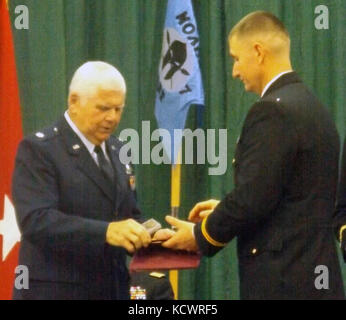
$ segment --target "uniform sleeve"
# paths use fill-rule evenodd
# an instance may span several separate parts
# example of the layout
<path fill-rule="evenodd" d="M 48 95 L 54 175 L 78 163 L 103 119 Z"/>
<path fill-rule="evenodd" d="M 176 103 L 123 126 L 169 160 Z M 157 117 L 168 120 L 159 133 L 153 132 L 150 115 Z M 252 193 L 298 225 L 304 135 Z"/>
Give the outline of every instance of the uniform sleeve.
<path fill-rule="evenodd" d="M 278 104 L 269 102 L 259 102 L 252 107 L 245 121 L 238 147 L 238 151 L 235 161 L 235 167 L 236 181 L 234 190 L 227 195 L 207 218 L 195 226 L 195 235 L 200 249 L 204 255 L 213 255 L 225 246 L 232 239 L 250 226 L 257 223 L 271 214 L 277 207 L 282 197 L 284 185 L 289 178 L 296 150 L 296 130 Z"/>
<path fill-rule="evenodd" d="M 58 203 L 59 205 L 58 176 L 54 164 L 45 148 L 31 140 L 25 139 L 20 143 L 17 154 L 12 184 L 12 193 L 18 224 L 23 238 L 29 241 L 38 247 L 51 248 L 55 251 L 65 251 L 80 252 L 82 247 L 88 247 L 87 253 L 91 255 L 98 254 L 103 254 L 106 231 L 108 226 L 107 222 L 95 220 L 67 214 L 59 210 Z"/>

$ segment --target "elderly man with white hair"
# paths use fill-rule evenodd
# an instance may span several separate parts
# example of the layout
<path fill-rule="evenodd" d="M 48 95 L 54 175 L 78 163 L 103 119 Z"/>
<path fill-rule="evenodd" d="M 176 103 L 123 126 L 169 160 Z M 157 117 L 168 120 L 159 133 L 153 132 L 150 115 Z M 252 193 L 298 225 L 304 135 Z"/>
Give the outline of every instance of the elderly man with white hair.
<path fill-rule="evenodd" d="M 19 264 L 27 266 L 29 271 L 29 289 L 14 288 L 13 295 L 14 299 L 127 299 L 129 294 L 129 278 L 126 266 L 126 252 L 132 253 L 139 248 L 148 246 L 151 241 L 150 235 L 141 224 L 137 222 L 140 214 L 129 181 L 129 177 L 125 167 L 119 160 L 120 141 L 111 135 L 120 122 L 125 103 L 126 87 L 124 79 L 116 68 L 104 62 L 87 62 L 77 69 L 71 81 L 68 99 L 68 109 L 60 120 L 52 126 L 23 139 L 18 148 L 13 179 L 13 199 L 18 222 L 22 235 L 19 259 Z"/>

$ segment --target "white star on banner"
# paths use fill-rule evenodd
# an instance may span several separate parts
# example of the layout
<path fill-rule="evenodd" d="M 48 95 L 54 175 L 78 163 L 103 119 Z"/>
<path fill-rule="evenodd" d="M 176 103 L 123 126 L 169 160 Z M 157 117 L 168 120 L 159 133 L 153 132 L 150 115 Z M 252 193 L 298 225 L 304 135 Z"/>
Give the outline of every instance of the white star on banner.
<path fill-rule="evenodd" d="M 8 255 L 16 244 L 18 242 L 20 242 L 20 238 L 21 236 L 16 220 L 14 207 L 8 196 L 5 193 L 4 200 L 4 215 L 3 220 L 0 220 L 0 233 L 3 237 L 2 260 L 5 261 Z"/>

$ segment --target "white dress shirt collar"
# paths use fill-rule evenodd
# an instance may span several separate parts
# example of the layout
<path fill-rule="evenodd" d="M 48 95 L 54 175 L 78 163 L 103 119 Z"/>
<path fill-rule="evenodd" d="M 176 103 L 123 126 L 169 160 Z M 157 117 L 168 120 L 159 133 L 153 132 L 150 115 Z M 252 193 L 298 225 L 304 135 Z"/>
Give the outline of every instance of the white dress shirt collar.
<path fill-rule="evenodd" d="M 292 70 L 286 70 L 288 71 L 284 71 L 278 74 L 268 82 L 262 91 L 261 97 L 263 97 L 263 96 L 270 86 L 279 78 L 283 75 L 294 71 Z"/>
<path fill-rule="evenodd" d="M 69 116 L 68 112 L 66 111 L 65 110 L 64 116 L 66 120 L 71 128 L 78 136 L 86 147 L 89 152 L 93 157 L 94 159 L 94 152 L 95 144 L 94 144 L 87 139 L 74 123 Z M 102 144 L 100 146 L 102 149 L 107 159 L 107 156 L 105 142 L 102 142 Z"/>

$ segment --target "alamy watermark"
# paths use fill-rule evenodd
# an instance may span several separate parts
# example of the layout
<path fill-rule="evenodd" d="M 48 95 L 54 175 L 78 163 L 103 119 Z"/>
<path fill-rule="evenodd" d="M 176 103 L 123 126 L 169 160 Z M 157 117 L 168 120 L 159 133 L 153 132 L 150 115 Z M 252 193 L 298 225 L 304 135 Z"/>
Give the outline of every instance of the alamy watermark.
<path fill-rule="evenodd" d="M 15 274 L 17 275 L 15 279 L 14 285 L 17 290 L 28 289 L 29 289 L 29 270 L 27 266 L 23 265 L 17 265 L 15 269 Z"/>
<path fill-rule="evenodd" d="M 15 28 L 19 30 L 24 29 L 29 29 L 29 10 L 27 6 L 25 5 L 17 5 L 15 8 L 14 13 L 15 11 L 16 17 L 14 23 Z"/>
<path fill-rule="evenodd" d="M 173 138 L 169 131 L 164 129 L 157 129 L 150 133 L 150 121 L 142 121 L 141 140 L 140 142 L 139 133 L 134 129 L 125 129 L 121 131 L 119 138 L 127 142 L 121 147 L 119 155 L 120 161 L 124 164 L 132 163 L 133 164 L 170 164 L 173 157 L 165 152 L 164 144 L 167 150 L 171 149 L 172 142 L 175 149 L 180 148 L 180 141 L 184 141 L 184 159 L 175 163 L 194 164 L 208 164 L 212 166 L 208 170 L 208 175 L 221 175 L 225 173 L 227 169 L 227 129 L 211 129 L 204 130 L 199 128 L 193 131 L 190 129 L 175 129 Z M 151 142 L 157 142 L 157 143 L 151 150 Z M 177 154 L 178 149 L 171 154 Z M 216 133 L 218 133 L 218 142 L 217 140 Z"/>
<path fill-rule="evenodd" d="M 314 25 L 317 30 L 324 30 L 329 29 L 329 10 L 327 6 L 322 4 L 320 4 L 314 8 L 314 12 L 316 16 L 314 20 Z M 17 5 L 14 10 L 16 17 L 14 23 L 15 28 L 19 30 L 24 29 L 26 30 L 29 29 L 29 10 L 27 6 L 25 5 Z M 191 24 L 186 24 L 185 28 L 191 28 L 194 26 Z"/>
<path fill-rule="evenodd" d="M 325 290 L 329 289 L 329 270 L 327 266 L 323 265 L 319 265 L 315 267 L 314 273 L 319 275 L 315 278 L 315 280 L 314 285 L 317 290 L 325 289 Z"/>
<path fill-rule="evenodd" d="M 317 16 L 315 17 L 314 24 L 316 29 L 319 30 L 324 30 L 322 29 L 328 30 L 329 28 L 329 10 L 327 6 L 325 5 L 318 5 L 317 7 L 316 5 L 314 12 Z"/>

